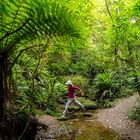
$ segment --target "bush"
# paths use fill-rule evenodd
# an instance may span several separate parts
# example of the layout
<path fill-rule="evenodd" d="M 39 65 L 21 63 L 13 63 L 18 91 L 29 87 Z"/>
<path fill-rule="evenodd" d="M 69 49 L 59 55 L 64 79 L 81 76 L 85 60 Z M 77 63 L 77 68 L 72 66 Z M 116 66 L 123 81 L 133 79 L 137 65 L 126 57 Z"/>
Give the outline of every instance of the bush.
<path fill-rule="evenodd" d="M 97 106 L 97 108 L 106 108 L 113 107 L 115 104 L 116 103 L 108 99 L 105 100 L 99 100 L 96 102 Z"/>
<path fill-rule="evenodd" d="M 119 87 L 115 85 L 115 81 L 114 76 L 115 78 L 115 73 L 111 72 L 105 72 L 107 73 L 104 73 L 100 74 L 102 73 L 97 74 L 97 75 L 94 81 L 95 83 L 95 87 L 97 92 L 96 93 L 96 98 L 98 99 L 106 97 L 107 98 L 113 98 L 115 94 L 119 91 Z"/>
<path fill-rule="evenodd" d="M 113 79 L 114 73 L 112 72 L 107 72 L 105 73 L 104 73 L 100 74 L 102 73 L 97 74 L 97 75 L 95 79 L 95 83 L 97 88 L 102 89 L 110 89 L 112 87 L 113 83 Z"/>
<path fill-rule="evenodd" d="M 96 93 L 96 97 L 100 99 L 101 97 L 102 96 L 106 98 L 112 99 L 115 98 L 122 97 L 130 95 L 135 92 L 134 83 L 134 77 L 130 75 L 128 71 L 124 72 L 126 71 L 118 71 L 116 72 L 109 72 L 97 74 L 97 75 L 94 81 L 95 83 L 94 82 L 94 86 Z"/>
<path fill-rule="evenodd" d="M 140 123 L 140 99 L 139 99 L 133 109 L 131 110 L 130 111 L 128 115 L 130 119 L 137 120 L 138 123 Z"/>

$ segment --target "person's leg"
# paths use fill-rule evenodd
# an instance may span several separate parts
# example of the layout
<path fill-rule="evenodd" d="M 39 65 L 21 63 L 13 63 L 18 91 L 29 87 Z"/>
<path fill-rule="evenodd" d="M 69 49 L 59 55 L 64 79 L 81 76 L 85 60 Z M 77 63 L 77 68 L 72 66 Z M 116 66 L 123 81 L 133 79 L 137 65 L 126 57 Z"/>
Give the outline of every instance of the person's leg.
<path fill-rule="evenodd" d="M 67 102 L 65 108 L 63 112 L 63 116 L 65 116 L 68 108 L 70 105 L 70 104 L 75 100 L 70 98 Z"/>
<path fill-rule="evenodd" d="M 85 108 L 80 102 L 75 99 L 75 104 L 79 106 L 82 110 L 85 110 Z"/>

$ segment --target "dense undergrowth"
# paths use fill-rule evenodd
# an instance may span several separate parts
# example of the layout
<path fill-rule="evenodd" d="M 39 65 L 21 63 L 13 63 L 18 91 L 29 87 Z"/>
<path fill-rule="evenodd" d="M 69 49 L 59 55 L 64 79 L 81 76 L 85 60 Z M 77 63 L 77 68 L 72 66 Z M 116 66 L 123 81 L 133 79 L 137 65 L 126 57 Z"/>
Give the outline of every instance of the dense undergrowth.
<path fill-rule="evenodd" d="M 1 22 L 0 35 L 0 114 L 1 112 L 0 121 L 5 123 L 8 118 L 12 119 L 21 116 L 21 124 L 24 119 L 26 124 L 28 116 L 34 116 L 38 114 L 49 114 L 55 116 L 59 116 L 63 109 L 61 103 L 65 104 L 67 99 L 65 82 L 70 79 L 73 83 L 81 88 L 85 94 L 85 98 L 96 104 L 96 107 L 110 107 L 115 99 L 132 95 L 133 93 L 138 91 L 140 94 L 140 74 L 139 69 L 140 57 L 139 48 L 140 40 L 139 38 L 140 34 L 139 27 L 140 29 L 139 7 L 140 3 L 139 0 L 122 0 L 118 1 L 108 0 L 103 1 L 89 0 L 68 0 L 64 1 L 60 0 L 56 1 L 38 0 L 11 0 L 3 0 L 0 4 L 1 6 L 0 11 L 1 13 L 0 24 Z M 132 118 L 136 119 L 139 115 L 139 105 L 131 112 Z"/>

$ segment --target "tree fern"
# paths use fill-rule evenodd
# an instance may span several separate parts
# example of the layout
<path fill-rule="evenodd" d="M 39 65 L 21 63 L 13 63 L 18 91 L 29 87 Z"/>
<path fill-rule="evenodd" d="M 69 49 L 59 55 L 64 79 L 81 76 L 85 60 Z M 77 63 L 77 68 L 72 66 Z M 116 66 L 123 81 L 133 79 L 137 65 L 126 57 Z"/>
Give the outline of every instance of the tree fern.
<path fill-rule="evenodd" d="M 67 8 L 61 0 L 57 1 L 39 0 L 3 0 L 0 4 L 0 25 L 1 23 L 0 30 L 0 85 L 0 123 L 1 121 L 4 113 L 6 100 L 5 97 L 13 97 L 9 95 L 10 91 L 9 87 L 10 87 L 9 77 L 11 73 L 11 70 L 13 66 L 23 51 L 34 46 L 38 46 L 42 43 L 44 43 L 44 45 L 40 45 L 43 46 L 48 43 L 47 42 L 46 40 L 51 40 L 52 37 L 59 36 L 79 37 L 82 35 L 81 29 L 82 29 L 77 23 L 78 19 L 76 15 Z M 17 48 L 20 51 L 15 60 L 10 61 L 10 57 L 14 52 Z"/>
<path fill-rule="evenodd" d="M 20 41 L 24 39 L 30 38 L 34 39 L 36 37 L 44 35 L 45 36 L 50 35 L 48 36 L 55 35 L 65 35 L 67 34 L 71 36 L 79 36 L 79 27 L 76 25 L 75 20 L 75 16 L 71 14 L 71 12 L 64 6 L 62 2 L 61 3 L 57 2 L 49 2 L 45 0 L 39 1 L 41 0 L 32 0 L 34 1 L 28 0 L 17 0 L 19 1 L 13 0 L 4 0 L 2 4 L 1 16 L 0 20 L 1 24 L 1 29 L 0 39 L 3 43 L 3 45 L 1 45 L 1 48 L 6 48 L 9 43 L 11 44 L 11 40 L 16 40 L 16 44 L 21 42 Z"/>

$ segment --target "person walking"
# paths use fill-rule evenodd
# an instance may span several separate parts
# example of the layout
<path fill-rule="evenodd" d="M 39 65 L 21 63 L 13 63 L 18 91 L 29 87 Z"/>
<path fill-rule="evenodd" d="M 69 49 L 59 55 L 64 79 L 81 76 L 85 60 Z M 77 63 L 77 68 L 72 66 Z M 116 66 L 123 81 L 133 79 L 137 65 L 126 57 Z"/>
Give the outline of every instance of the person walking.
<path fill-rule="evenodd" d="M 68 80 L 66 83 L 66 84 L 68 88 L 67 91 L 68 89 L 68 96 L 69 98 L 66 104 L 65 108 L 63 112 L 63 115 L 60 117 L 64 118 L 66 115 L 67 110 L 71 104 L 72 102 L 73 104 L 73 102 L 77 105 L 83 110 L 85 110 L 84 106 L 79 102 L 76 100 L 76 93 L 75 95 L 76 90 L 80 91 L 82 96 L 84 96 L 84 95 L 81 89 L 77 86 L 73 85 L 71 80 Z"/>

